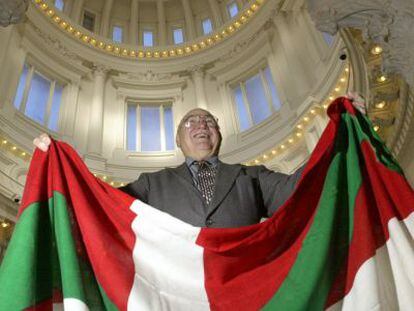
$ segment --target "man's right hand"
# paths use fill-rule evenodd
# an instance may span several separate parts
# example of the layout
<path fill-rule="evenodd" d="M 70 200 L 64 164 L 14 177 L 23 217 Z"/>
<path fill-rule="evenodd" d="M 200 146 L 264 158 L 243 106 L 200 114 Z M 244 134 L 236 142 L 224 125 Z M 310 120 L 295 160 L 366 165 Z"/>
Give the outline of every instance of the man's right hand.
<path fill-rule="evenodd" d="M 36 147 L 45 152 L 47 152 L 51 143 L 51 140 L 48 134 L 44 133 L 38 137 L 33 140 L 33 143 Z"/>

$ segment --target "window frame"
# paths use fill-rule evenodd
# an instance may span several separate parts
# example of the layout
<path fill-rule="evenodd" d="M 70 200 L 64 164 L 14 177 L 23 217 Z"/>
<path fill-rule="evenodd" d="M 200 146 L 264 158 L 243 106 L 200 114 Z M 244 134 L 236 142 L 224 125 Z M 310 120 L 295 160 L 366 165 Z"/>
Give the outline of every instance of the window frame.
<path fill-rule="evenodd" d="M 97 26 L 97 14 L 88 9 L 84 8 L 83 11 L 82 17 L 82 21 L 81 26 L 91 32 L 95 32 L 95 30 Z M 88 15 L 93 18 L 93 25 L 92 29 L 90 29 L 84 26 L 85 15 Z"/>
<path fill-rule="evenodd" d="M 186 41 L 186 39 L 184 29 L 185 28 L 180 25 L 175 25 L 171 27 L 172 40 L 172 44 L 177 45 L 181 45 L 185 43 Z M 177 30 L 181 30 L 183 41 L 179 43 L 177 43 L 175 42 L 174 31 Z"/>
<path fill-rule="evenodd" d="M 55 132 L 59 132 L 61 124 L 61 112 L 64 105 L 65 91 L 68 83 L 63 82 L 59 79 L 53 76 L 46 74 L 40 69 L 36 66 L 27 61 L 24 62 L 19 75 L 19 81 L 17 85 L 14 93 L 13 102 L 13 107 L 27 119 L 35 124 L 43 127 L 49 131 Z M 36 73 L 38 75 L 49 82 L 50 82 L 49 90 L 48 99 L 46 103 L 46 107 L 44 117 L 44 122 L 39 122 L 26 114 L 26 109 L 28 100 L 28 96 L 31 89 L 32 83 L 33 78 Z M 49 127 L 52 110 L 53 101 L 57 84 L 62 87 L 62 92 L 60 100 L 59 109 L 59 113 L 57 123 L 57 128 L 56 130 Z M 20 79 L 24 69 L 24 65 L 28 67 L 28 70 L 21 100 L 19 104 L 19 108 L 15 107 L 15 102 L 17 94 L 18 86 L 20 82 Z"/>
<path fill-rule="evenodd" d="M 214 32 L 214 28 L 212 19 L 210 17 L 206 17 L 202 19 L 201 20 L 201 28 L 203 36 L 206 36 L 212 34 Z M 211 29 L 211 31 L 207 33 L 204 30 L 204 21 L 205 21 L 208 20 L 210 21 Z"/>
<path fill-rule="evenodd" d="M 143 47 L 150 48 L 154 48 L 157 44 L 158 43 L 157 38 L 157 32 L 155 31 L 155 27 L 147 26 L 143 26 L 145 27 L 142 27 L 140 32 L 139 33 L 140 39 L 140 43 Z M 152 40 L 153 45 L 151 46 L 145 46 L 144 43 L 144 32 L 151 32 L 152 34 Z"/>
<path fill-rule="evenodd" d="M 62 11 L 60 12 L 64 12 L 66 5 L 65 0 L 60 0 L 61 1 L 62 5 L 62 8 L 58 7 L 56 4 L 57 1 L 60 1 L 58 0 L 54 0 L 53 3 L 57 10 Z"/>
<path fill-rule="evenodd" d="M 165 121 L 165 108 L 170 108 L 173 116 L 174 116 L 173 102 L 172 100 L 160 99 L 162 100 L 146 99 L 127 98 L 125 102 L 125 124 L 124 129 L 125 133 L 124 148 L 127 152 L 131 152 L 145 154 L 153 154 L 162 153 L 162 154 L 175 152 L 176 149 L 175 144 L 173 149 L 167 151 L 167 139 Z M 142 151 L 142 139 L 141 116 L 141 108 L 145 106 L 146 107 L 159 107 L 160 127 L 160 150 L 152 151 Z M 136 116 L 136 134 L 135 150 L 128 150 L 128 106 L 135 106 Z M 174 142 L 176 137 L 175 129 L 174 117 L 172 118 L 173 136 L 172 138 Z"/>
<path fill-rule="evenodd" d="M 111 28 L 112 30 L 111 37 L 112 41 L 116 42 L 117 43 L 123 43 L 125 40 L 125 27 L 122 25 L 118 23 L 113 23 Z M 114 40 L 114 32 L 115 28 L 117 28 L 121 29 L 121 41 L 118 41 Z"/>
<path fill-rule="evenodd" d="M 235 82 L 229 83 L 229 87 L 231 94 L 231 98 L 233 109 L 236 116 L 237 126 L 239 133 L 243 133 L 247 132 L 256 127 L 266 122 L 271 117 L 279 112 L 281 108 L 276 111 L 273 101 L 271 90 L 266 79 L 265 71 L 268 67 L 273 80 L 274 86 L 277 89 L 269 64 L 263 64 L 249 71 L 239 79 Z M 251 110 L 251 103 L 249 102 L 246 90 L 246 81 L 259 74 L 260 78 L 267 104 L 270 110 L 270 114 L 265 119 L 258 123 L 254 123 L 253 116 Z M 243 99 L 243 104 L 248 114 L 249 127 L 241 131 L 241 123 L 238 109 L 235 96 L 235 88 L 240 87 Z M 281 106 L 282 107 L 283 103 L 280 99 L 280 95 L 278 94 Z"/>
<path fill-rule="evenodd" d="M 233 0 L 226 2 L 226 10 L 228 18 L 231 19 L 235 18 L 240 12 L 241 8 L 240 9 L 238 1 L 234 0 Z M 231 16 L 230 10 L 230 6 L 232 5 L 235 4 L 237 8 L 237 14 L 233 16 Z"/>

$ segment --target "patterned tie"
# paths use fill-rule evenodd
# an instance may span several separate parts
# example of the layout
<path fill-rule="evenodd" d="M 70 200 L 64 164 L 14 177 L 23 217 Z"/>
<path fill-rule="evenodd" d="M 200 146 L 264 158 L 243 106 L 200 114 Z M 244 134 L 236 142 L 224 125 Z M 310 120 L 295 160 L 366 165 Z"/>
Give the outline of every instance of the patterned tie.
<path fill-rule="evenodd" d="M 201 193 L 207 204 L 207 206 L 210 202 L 214 194 L 216 169 L 209 164 L 209 163 L 201 161 L 196 163 L 199 167 L 197 172 L 198 184 L 198 188 Z"/>

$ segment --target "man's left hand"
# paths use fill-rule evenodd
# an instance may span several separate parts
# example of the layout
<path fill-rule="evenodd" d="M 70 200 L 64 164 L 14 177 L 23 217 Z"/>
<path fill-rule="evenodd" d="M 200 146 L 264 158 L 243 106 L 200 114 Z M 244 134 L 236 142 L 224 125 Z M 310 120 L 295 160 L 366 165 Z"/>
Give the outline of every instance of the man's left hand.
<path fill-rule="evenodd" d="M 356 92 L 348 92 L 346 95 L 346 97 L 350 100 L 351 100 L 353 107 L 365 115 L 367 114 L 366 107 L 366 102 L 363 96 L 360 94 Z"/>

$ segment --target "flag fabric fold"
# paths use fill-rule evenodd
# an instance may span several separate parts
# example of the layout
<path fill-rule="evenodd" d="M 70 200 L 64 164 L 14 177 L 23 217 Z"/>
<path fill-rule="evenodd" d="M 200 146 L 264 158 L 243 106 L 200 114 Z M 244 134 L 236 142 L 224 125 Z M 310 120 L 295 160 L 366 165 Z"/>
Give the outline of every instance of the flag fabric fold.
<path fill-rule="evenodd" d="M 411 310 L 414 303 L 414 192 L 404 177 L 403 172 L 379 138 L 366 118 L 355 110 L 347 98 L 338 98 L 330 106 L 328 112 L 331 119 L 308 163 L 293 194 L 271 218 L 259 224 L 241 228 L 217 229 L 194 227 L 129 196 L 94 177 L 73 149 L 66 144 L 54 141 L 47 153 L 36 150 L 30 166 L 18 221 L 0 270 L 0 310 L 49 310 L 62 307 L 66 310 L 353 310 Z"/>

